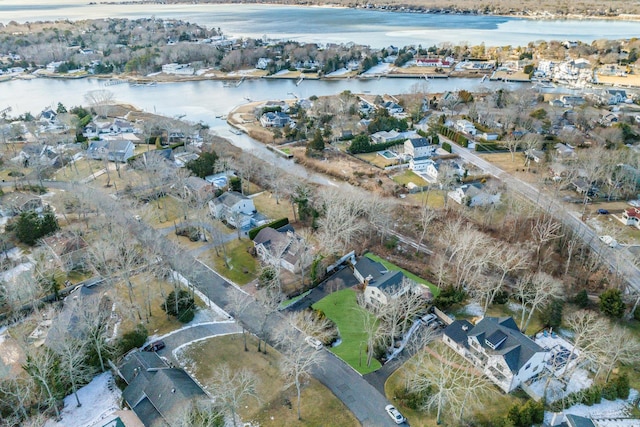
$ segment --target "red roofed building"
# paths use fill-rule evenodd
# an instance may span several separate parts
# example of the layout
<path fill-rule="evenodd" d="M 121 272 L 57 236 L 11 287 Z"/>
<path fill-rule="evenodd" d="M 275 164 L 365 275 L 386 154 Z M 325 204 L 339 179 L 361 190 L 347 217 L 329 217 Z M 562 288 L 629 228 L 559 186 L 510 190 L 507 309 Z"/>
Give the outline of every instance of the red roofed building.
<path fill-rule="evenodd" d="M 640 209 L 633 207 L 634 208 L 629 208 L 624 211 L 622 215 L 622 216 L 625 221 L 627 225 L 632 225 L 637 227 L 640 228 Z"/>

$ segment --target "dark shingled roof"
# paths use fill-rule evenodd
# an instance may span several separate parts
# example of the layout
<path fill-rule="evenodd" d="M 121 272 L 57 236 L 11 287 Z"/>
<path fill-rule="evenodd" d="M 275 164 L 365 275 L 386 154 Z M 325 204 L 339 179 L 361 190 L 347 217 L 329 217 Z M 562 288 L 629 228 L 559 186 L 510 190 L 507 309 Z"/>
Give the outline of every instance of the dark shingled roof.
<path fill-rule="evenodd" d="M 566 415 L 568 427 L 595 427 L 595 425 L 592 420 L 587 418 L 575 415 L 569 414 Z"/>
<path fill-rule="evenodd" d="M 140 371 L 156 370 L 169 367 L 155 352 L 144 352 L 136 351 L 126 356 L 119 369 L 126 382 L 129 383 L 135 378 Z"/>
<path fill-rule="evenodd" d="M 515 373 L 519 371 L 531 358 L 535 353 L 544 351 L 541 347 L 536 344 L 529 338 L 520 332 L 514 320 L 510 317 L 503 318 L 485 317 L 469 331 L 468 336 L 475 336 L 488 353 L 492 353 L 502 355 L 510 370 Z M 487 338 L 491 340 L 495 338 L 503 338 L 500 334 L 493 336 L 499 332 L 507 336 L 503 343 L 496 349 L 492 349 L 486 342 Z"/>
<path fill-rule="evenodd" d="M 444 329 L 443 333 L 455 342 L 468 348 L 468 335 L 469 331 L 474 327 L 469 321 L 465 320 L 456 320 Z M 464 329 L 466 326 L 466 330 Z"/>
<path fill-rule="evenodd" d="M 371 275 L 372 280 L 376 280 L 382 276 L 387 270 L 381 263 L 374 261 L 367 257 L 362 256 L 357 262 L 354 267 L 365 279 Z"/>
<path fill-rule="evenodd" d="M 369 282 L 368 285 L 369 286 L 375 287 L 383 291 L 398 290 L 401 285 L 403 281 L 404 275 L 401 271 L 389 271 L 378 278 Z"/>
<path fill-rule="evenodd" d="M 413 146 L 415 148 L 429 146 L 429 142 L 426 138 L 422 137 L 418 137 L 416 138 L 409 138 L 409 140 Z"/>
<path fill-rule="evenodd" d="M 172 415 L 183 407 L 188 402 L 203 398 L 207 398 L 207 396 L 197 383 L 195 383 L 183 369 L 164 369 L 155 373 L 145 388 L 144 391 L 149 400 L 165 420 L 170 420 Z"/>

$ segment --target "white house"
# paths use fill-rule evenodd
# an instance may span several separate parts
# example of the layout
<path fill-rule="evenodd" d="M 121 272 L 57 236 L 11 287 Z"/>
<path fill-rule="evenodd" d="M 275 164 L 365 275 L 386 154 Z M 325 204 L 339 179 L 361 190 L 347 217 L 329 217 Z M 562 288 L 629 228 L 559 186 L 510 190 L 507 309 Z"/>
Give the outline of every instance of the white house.
<path fill-rule="evenodd" d="M 640 209 L 634 207 L 632 208 L 624 209 L 626 210 L 622 213 L 622 217 L 627 225 L 632 225 L 636 227 L 640 228 Z"/>
<path fill-rule="evenodd" d="M 480 206 L 485 206 L 499 203 L 501 197 L 500 193 L 494 194 L 487 192 L 482 184 L 478 183 L 473 183 L 460 186 L 448 193 L 448 196 L 459 204 L 471 207 Z"/>
<path fill-rule="evenodd" d="M 610 105 L 615 105 L 623 102 L 627 99 L 627 95 L 625 90 L 619 89 L 606 89 L 603 94 L 604 100 Z"/>
<path fill-rule="evenodd" d="M 282 267 L 292 273 L 296 273 L 310 265 L 313 260 L 310 247 L 304 244 L 304 240 L 297 234 L 291 225 L 287 225 L 276 230 L 270 227 L 266 227 L 259 232 L 255 237 L 253 241 L 258 257 L 264 261 L 270 259 L 279 259 Z"/>
<path fill-rule="evenodd" d="M 386 109 L 389 113 L 390 115 L 403 113 L 404 111 L 403 107 L 396 103 L 392 101 L 385 101 L 381 106 Z"/>
<path fill-rule="evenodd" d="M 429 156 L 433 154 L 434 149 L 427 139 L 423 137 L 408 138 L 404 143 L 404 153 L 412 157 L 412 158 Z"/>
<path fill-rule="evenodd" d="M 388 271 L 382 264 L 367 257 L 363 257 L 354 265 L 354 275 L 360 283 L 365 285 L 364 296 L 366 302 L 373 305 L 386 305 L 390 298 L 397 298 L 410 290 L 415 283 L 409 279 L 400 271 Z"/>
<path fill-rule="evenodd" d="M 268 112 L 263 114 L 260 118 L 260 122 L 263 127 L 272 127 L 281 128 L 289 124 L 291 121 L 290 117 L 286 114 L 282 112 Z"/>
<path fill-rule="evenodd" d="M 129 158 L 133 157 L 135 145 L 130 141 L 126 140 L 114 140 L 110 141 L 91 141 L 87 150 L 87 157 L 100 160 L 106 158 L 110 161 L 125 163 Z"/>
<path fill-rule="evenodd" d="M 403 138 L 402 133 L 398 132 L 395 129 L 390 131 L 379 131 L 371 134 L 371 138 L 372 142 L 377 144 L 380 143 L 384 143 L 398 140 L 399 142 Z"/>
<path fill-rule="evenodd" d="M 444 169 L 445 173 L 449 175 L 454 175 L 463 176 L 465 172 L 464 168 L 457 163 L 452 161 L 447 162 L 440 160 L 427 164 L 426 169 L 426 173 L 434 179 L 438 179 L 438 178 Z"/>
<path fill-rule="evenodd" d="M 116 118 L 110 126 L 109 128 L 110 132 L 114 134 L 123 133 L 134 133 L 134 127 L 132 123 L 124 119 Z"/>
<path fill-rule="evenodd" d="M 51 62 L 46 65 L 46 71 L 52 73 L 57 72 L 58 68 L 65 62 L 63 61 L 53 61 L 55 62 Z"/>
<path fill-rule="evenodd" d="M 257 69 L 260 69 L 265 70 L 272 61 L 273 63 L 272 59 L 263 57 L 262 57 L 258 59 L 256 66 Z"/>
<path fill-rule="evenodd" d="M 467 120 L 461 119 L 455 122 L 454 126 L 457 131 L 465 133 L 476 136 L 477 131 L 474 124 Z"/>
<path fill-rule="evenodd" d="M 426 171 L 428 167 L 434 163 L 430 157 L 412 157 L 409 162 L 409 169 L 417 172 Z"/>
<path fill-rule="evenodd" d="M 249 198 L 238 192 L 232 191 L 228 191 L 208 203 L 210 212 L 213 217 L 226 221 L 231 225 L 238 228 L 246 228 L 250 226 L 252 216 L 257 212 L 252 199 Z"/>
<path fill-rule="evenodd" d="M 444 329 L 443 342 L 471 363 L 501 389 L 505 392 L 511 392 L 527 380 L 542 371 L 545 363 L 546 351 L 529 338 L 520 332 L 514 320 L 510 317 L 502 318 L 484 317 L 475 326 L 466 320 L 457 320 Z"/>

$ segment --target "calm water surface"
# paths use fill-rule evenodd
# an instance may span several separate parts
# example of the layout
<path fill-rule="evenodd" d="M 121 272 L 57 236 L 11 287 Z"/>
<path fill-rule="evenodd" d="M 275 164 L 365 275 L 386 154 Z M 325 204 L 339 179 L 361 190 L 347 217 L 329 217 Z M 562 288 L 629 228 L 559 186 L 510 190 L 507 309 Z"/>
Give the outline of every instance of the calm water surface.
<path fill-rule="evenodd" d="M 149 17 L 182 19 L 210 27 L 220 27 L 226 34 L 245 37 L 267 37 L 321 43 L 342 43 L 353 42 L 378 48 L 391 45 L 403 46 L 413 44 L 427 46 L 444 42 L 496 45 L 524 45 L 531 41 L 542 40 L 581 40 L 587 42 L 602 38 L 611 39 L 629 38 L 640 35 L 640 22 L 595 20 L 559 20 L 541 21 L 495 16 L 443 15 L 373 11 L 341 8 L 306 7 L 268 5 L 115 5 L 99 4 L 90 6 L 86 0 L 0 0 L 0 22 L 6 23 L 12 20 L 19 22 L 67 19 L 71 20 L 112 17 L 133 18 Z"/>

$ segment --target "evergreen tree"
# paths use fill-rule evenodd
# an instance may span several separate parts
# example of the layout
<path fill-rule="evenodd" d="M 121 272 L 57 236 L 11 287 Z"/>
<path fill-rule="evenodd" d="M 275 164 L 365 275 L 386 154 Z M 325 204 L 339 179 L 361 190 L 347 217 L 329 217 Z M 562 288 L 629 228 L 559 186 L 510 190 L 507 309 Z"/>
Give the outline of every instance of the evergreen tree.
<path fill-rule="evenodd" d="M 325 143 L 320 130 L 316 130 L 314 134 L 314 136 L 312 140 L 309 144 L 309 148 L 316 151 L 320 151 L 324 150 L 325 146 Z"/>
<path fill-rule="evenodd" d="M 600 301 L 599 306 L 602 313 L 610 317 L 615 318 L 621 318 L 623 315 L 626 307 L 622 298 L 622 294 L 620 290 L 616 289 L 609 289 L 600 294 Z"/>
<path fill-rule="evenodd" d="M 203 152 L 198 158 L 188 162 L 185 166 L 188 169 L 197 177 L 204 178 L 215 173 L 216 162 L 218 158 L 217 154 L 213 150 L 208 152 Z"/>

